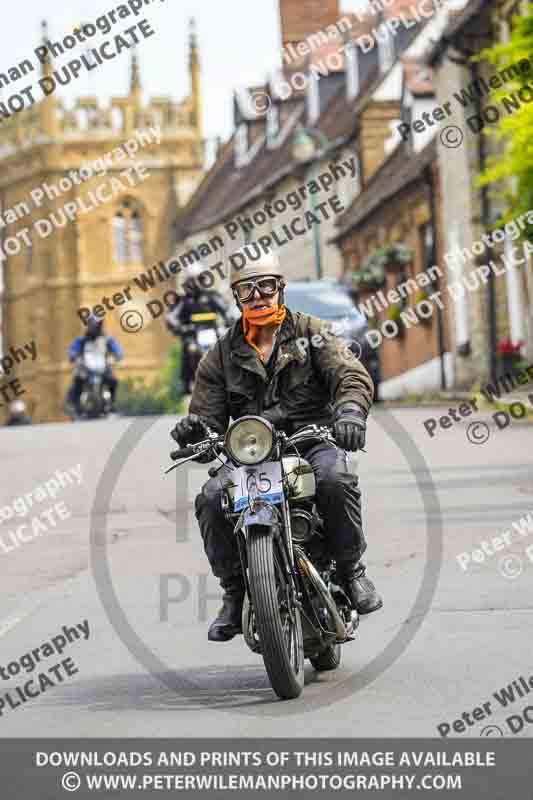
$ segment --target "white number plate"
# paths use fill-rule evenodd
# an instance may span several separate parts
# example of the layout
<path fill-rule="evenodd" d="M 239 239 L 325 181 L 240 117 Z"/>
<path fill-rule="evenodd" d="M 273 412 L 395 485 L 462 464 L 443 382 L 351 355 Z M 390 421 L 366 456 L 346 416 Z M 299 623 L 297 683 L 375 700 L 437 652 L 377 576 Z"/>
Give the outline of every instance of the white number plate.
<path fill-rule="evenodd" d="M 257 466 L 242 466 L 235 470 L 232 476 L 235 487 L 235 501 L 234 510 L 239 511 L 248 506 L 250 487 L 256 486 L 260 498 L 273 503 L 281 503 L 283 499 L 283 493 L 281 469 L 281 462 L 265 462 Z"/>

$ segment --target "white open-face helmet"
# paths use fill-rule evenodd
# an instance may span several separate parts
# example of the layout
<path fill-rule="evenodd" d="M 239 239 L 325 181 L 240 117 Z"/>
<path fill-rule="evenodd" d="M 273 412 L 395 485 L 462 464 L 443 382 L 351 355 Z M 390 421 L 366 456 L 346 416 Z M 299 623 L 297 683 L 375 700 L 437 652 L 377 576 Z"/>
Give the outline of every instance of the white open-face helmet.
<path fill-rule="evenodd" d="M 230 284 L 232 289 L 236 283 L 247 279 L 270 275 L 280 278 L 284 278 L 278 255 L 275 252 L 263 253 L 257 260 L 251 261 L 249 257 L 248 248 L 245 246 L 230 256 Z"/>
<path fill-rule="evenodd" d="M 253 282 L 258 280 L 263 279 L 265 294 L 274 294 L 279 290 L 279 304 L 283 304 L 283 290 L 285 285 L 284 276 L 277 254 L 272 252 L 263 254 L 255 261 L 249 261 L 247 246 L 230 255 L 230 282 L 234 297 L 238 307 L 242 308 L 242 302 L 246 302 L 247 295 L 250 288 L 253 294 Z M 273 278 L 272 286 L 268 286 L 268 278 Z"/>

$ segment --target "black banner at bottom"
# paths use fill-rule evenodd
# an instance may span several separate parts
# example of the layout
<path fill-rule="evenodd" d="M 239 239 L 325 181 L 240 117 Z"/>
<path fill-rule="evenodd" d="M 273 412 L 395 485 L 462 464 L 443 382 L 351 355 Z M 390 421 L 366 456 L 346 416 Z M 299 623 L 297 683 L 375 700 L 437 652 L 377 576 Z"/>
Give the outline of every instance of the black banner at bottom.
<path fill-rule="evenodd" d="M 105 794 L 115 798 L 180 796 L 184 798 L 219 798 L 237 792 L 247 798 L 274 793 L 278 796 L 327 797 L 355 795 L 392 799 L 434 796 L 471 800 L 508 800 L 531 800 L 533 772 L 532 745 L 531 740 L 473 739 L 466 741 L 409 739 L 31 739 L 0 740 L 0 772 L 2 783 L 1 800 L 61 800 L 70 796 L 83 800 Z"/>

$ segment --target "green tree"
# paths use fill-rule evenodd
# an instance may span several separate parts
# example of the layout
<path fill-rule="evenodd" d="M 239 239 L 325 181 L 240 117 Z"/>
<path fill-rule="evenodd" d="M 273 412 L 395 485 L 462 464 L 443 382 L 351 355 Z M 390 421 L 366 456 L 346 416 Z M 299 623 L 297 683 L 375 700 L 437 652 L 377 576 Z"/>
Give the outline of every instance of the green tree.
<path fill-rule="evenodd" d="M 503 190 L 497 192 L 498 197 L 503 199 L 507 210 L 502 219 L 502 223 L 511 220 L 533 208 L 533 104 L 531 96 L 533 92 L 533 5 L 529 4 L 526 15 L 513 17 L 511 40 L 504 44 L 498 44 L 481 52 L 478 59 L 485 59 L 499 70 L 515 65 L 518 74 L 512 82 L 507 82 L 504 88 L 499 89 L 490 96 L 497 103 L 503 97 L 511 97 L 523 88 L 523 98 L 518 109 L 501 117 L 496 127 L 491 131 L 497 140 L 504 143 L 499 153 L 488 158 L 486 170 L 478 177 L 478 185 L 482 186 L 505 181 Z M 533 239 L 533 225 L 527 225 L 526 238 Z M 503 110 L 500 103 L 499 110 Z"/>
<path fill-rule="evenodd" d="M 129 378 L 120 382 L 117 397 L 117 411 L 127 416 L 155 415 L 169 413 L 180 413 L 182 409 L 182 403 L 183 389 L 181 379 L 181 344 L 177 341 L 170 350 L 166 364 L 149 387 L 142 378 Z"/>

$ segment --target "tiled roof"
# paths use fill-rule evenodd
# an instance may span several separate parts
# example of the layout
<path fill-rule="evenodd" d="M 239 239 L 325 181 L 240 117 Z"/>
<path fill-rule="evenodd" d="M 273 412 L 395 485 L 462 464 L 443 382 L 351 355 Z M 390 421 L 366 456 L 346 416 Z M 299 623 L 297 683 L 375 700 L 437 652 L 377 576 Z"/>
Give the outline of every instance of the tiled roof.
<path fill-rule="evenodd" d="M 478 16 L 486 20 L 490 12 L 490 7 L 495 4 L 495 0 L 470 0 L 462 10 L 451 9 L 448 23 L 439 40 L 434 45 L 427 55 L 427 63 L 432 66 L 442 57 L 442 55 L 450 45 L 454 36 L 475 17 Z"/>
<path fill-rule="evenodd" d="M 292 115 L 290 121 L 284 120 L 286 128 L 281 145 L 269 148 L 264 140 L 251 162 L 238 169 L 234 168 L 234 138 L 230 139 L 177 221 L 176 231 L 178 239 L 182 239 L 225 221 L 236 214 L 253 200 L 254 196 L 259 196 L 286 176 L 295 172 L 301 166 L 293 160 L 291 149 L 292 133 L 300 123 L 305 125 L 306 108 L 302 95 L 295 94 L 279 105 Z M 369 95 L 379 84 L 383 78 L 379 71 L 378 48 L 374 47 L 360 59 L 359 94 L 355 100 L 347 100 L 344 72 L 334 72 L 320 79 L 320 91 L 324 109 L 314 128 L 325 135 L 333 147 L 349 141 L 356 133 L 359 113 L 368 101 Z M 414 26 L 397 37 L 402 50 L 414 39 L 422 26 Z M 413 66 L 410 80 L 416 91 L 423 87 L 424 82 L 416 79 L 416 71 Z M 260 127 L 264 135 L 266 127 L 264 116 L 251 123 L 253 127 Z M 359 35 L 364 26 L 354 24 L 352 35 Z M 254 134 L 254 141 L 258 142 L 257 130 Z M 263 87 L 253 87 L 254 91 L 263 90 Z"/>
<path fill-rule="evenodd" d="M 249 201 L 250 196 L 254 190 L 260 190 L 274 180 L 278 172 L 285 166 L 289 172 L 289 166 L 292 162 L 291 149 L 291 135 L 277 148 L 269 150 L 264 142 L 250 164 L 236 170 L 234 162 L 233 137 L 225 146 L 223 154 L 217 160 L 191 200 L 183 215 L 178 221 L 177 230 L 178 238 L 196 233 L 220 222 L 234 214 Z M 302 103 L 299 109 L 298 118 L 305 114 L 305 108 Z M 294 129 L 296 123 L 292 121 L 289 128 Z"/>
<path fill-rule="evenodd" d="M 435 138 L 421 151 L 410 154 L 402 142 L 372 177 L 361 193 L 355 199 L 352 204 L 338 221 L 338 231 L 331 241 L 336 241 L 345 236 L 364 221 L 369 215 L 411 183 L 419 179 L 427 166 L 437 159 L 437 150 Z"/>

